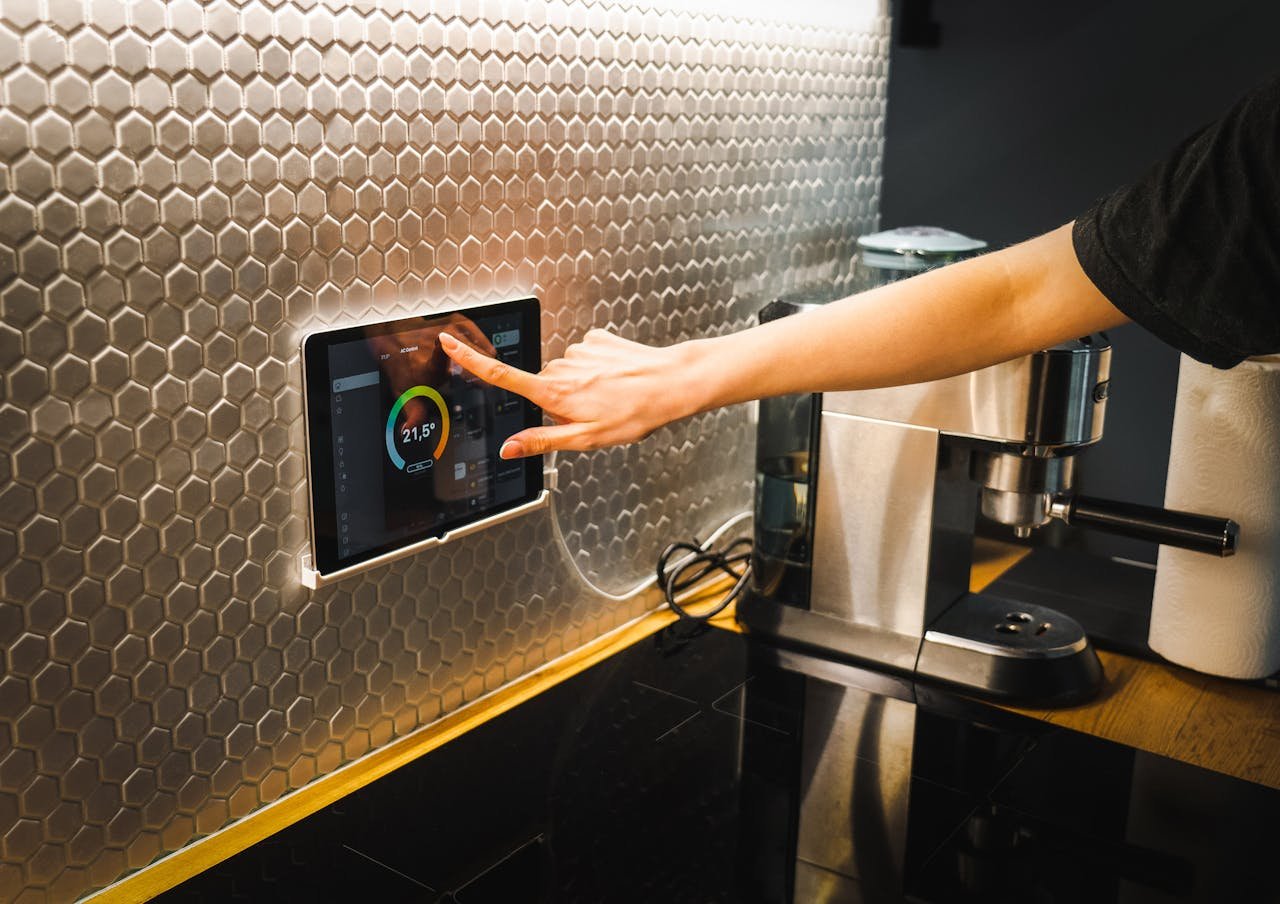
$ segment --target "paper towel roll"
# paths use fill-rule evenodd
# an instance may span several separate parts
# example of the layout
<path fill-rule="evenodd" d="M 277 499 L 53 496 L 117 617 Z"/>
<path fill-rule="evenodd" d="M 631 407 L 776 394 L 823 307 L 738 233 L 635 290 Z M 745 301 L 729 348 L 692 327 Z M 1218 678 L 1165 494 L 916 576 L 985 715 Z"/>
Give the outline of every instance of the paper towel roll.
<path fill-rule="evenodd" d="M 1150 647 L 1171 661 L 1204 672 L 1236 678 L 1260 678 L 1280 671 L 1280 476 L 1280 356 L 1251 359 L 1225 372 L 1182 356 L 1180 368 L 1165 505 L 1170 508 L 1232 518 L 1240 524 L 1240 541 L 1235 556 L 1223 560 L 1162 545 L 1159 551 L 1149 639 Z"/>

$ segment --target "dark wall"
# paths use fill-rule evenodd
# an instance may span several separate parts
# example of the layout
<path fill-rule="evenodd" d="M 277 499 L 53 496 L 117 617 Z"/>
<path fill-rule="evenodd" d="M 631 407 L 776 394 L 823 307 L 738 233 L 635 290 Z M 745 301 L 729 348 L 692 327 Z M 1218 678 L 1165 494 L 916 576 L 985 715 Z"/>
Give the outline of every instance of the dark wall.
<path fill-rule="evenodd" d="M 924 223 L 951 227 L 1001 246 L 1027 238 L 1071 220 L 1097 197 L 1134 178 L 1183 136 L 1218 116 L 1242 93 L 1280 67 L 1280 4 L 1266 0 L 1142 0 L 1029 3 L 1018 0 L 934 0 L 931 17 L 940 27 L 940 44 L 932 48 L 905 46 L 898 34 L 891 55 L 881 222 L 887 227 Z M 1134 325 L 1113 332 L 1112 392 L 1104 441 L 1081 458 L 1081 490 L 1094 494 L 1156 504 L 1162 503 L 1179 355 Z M 1088 535 L 1082 539 L 1091 550 L 1155 561 L 1153 546 Z"/>

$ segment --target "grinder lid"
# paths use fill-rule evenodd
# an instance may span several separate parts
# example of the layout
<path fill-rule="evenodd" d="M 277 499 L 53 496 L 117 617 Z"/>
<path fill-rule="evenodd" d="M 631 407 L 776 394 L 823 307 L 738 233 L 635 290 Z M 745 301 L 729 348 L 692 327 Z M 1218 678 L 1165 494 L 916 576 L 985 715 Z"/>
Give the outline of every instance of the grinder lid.
<path fill-rule="evenodd" d="M 857 242 L 862 263 L 873 268 L 900 270 L 922 270 L 975 255 L 989 246 L 985 241 L 969 237 L 957 232 L 933 226 L 911 226 L 896 228 L 858 237 Z"/>

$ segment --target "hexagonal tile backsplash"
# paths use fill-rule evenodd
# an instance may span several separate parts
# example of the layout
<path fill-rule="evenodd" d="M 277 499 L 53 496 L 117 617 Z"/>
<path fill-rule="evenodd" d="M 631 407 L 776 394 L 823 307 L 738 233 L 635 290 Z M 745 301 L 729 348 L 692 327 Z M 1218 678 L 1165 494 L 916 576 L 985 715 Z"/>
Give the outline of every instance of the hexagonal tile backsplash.
<path fill-rule="evenodd" d="M 597 325 L 657 344 L 741 328 L 770 296 L 820 279 L 849 285 L 853 238 L 876 224 L 888 26 L 875 0 L 843 5 L 802 0 L 745 20 L 721 0 L 674 4 L 523 0 L 230 2 L 226 0 L 0 0 L 0 647 L 0 890 L 67 901 L 214 830 L 645 611 L 652 594 L 617 603 L 590 591 L 577 573 L 616 593 L 644 578 L 668 539 L 701 532 L 750 503 L 752 438 L 746 410 L 712 413 L 666 429 L 634 448 L 560 457 L 558 507 L 313 594 L 296 581 L 306 536 L 297 340 L 309 326 L 534 293 L 543 299 L 547 357 Z"/>

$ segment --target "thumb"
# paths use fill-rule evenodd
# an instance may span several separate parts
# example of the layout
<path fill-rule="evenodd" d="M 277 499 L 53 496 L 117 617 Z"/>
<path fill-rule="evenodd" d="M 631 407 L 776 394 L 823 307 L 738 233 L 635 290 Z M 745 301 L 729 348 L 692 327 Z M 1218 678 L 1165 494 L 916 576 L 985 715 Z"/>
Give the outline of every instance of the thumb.
<path fill-rule="evenodd" d="M 590 440 L 588 429 L 582 424 L 568 424 L 555 426 L 530 428 L 515 434 L 504 442 L 498 454 L 504 459 L 513 459 L 543 454 L 552 451 L 586 451 L 596 447 Z"/>

